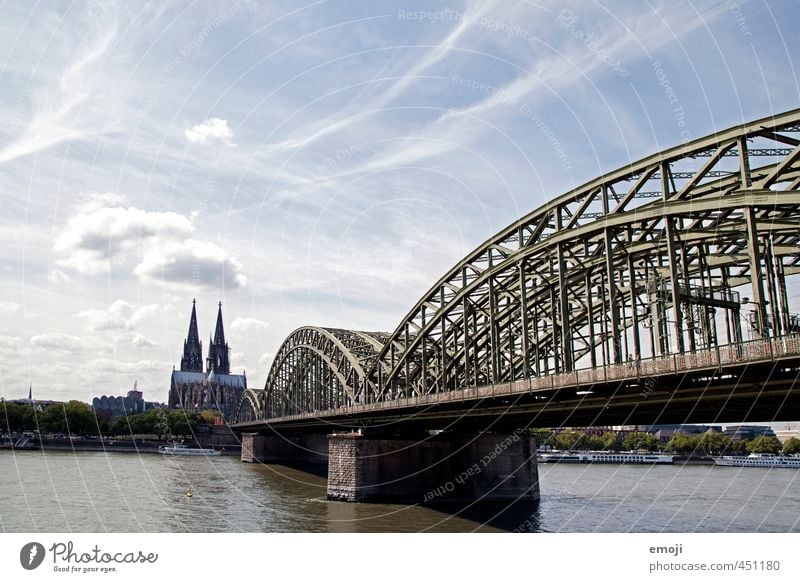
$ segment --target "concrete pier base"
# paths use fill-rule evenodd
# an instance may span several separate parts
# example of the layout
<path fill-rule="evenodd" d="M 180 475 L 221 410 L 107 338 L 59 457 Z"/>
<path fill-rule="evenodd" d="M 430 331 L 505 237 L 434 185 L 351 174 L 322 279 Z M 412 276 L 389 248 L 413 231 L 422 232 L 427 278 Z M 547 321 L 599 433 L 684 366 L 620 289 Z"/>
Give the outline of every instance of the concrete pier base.
<path fill-rule="evenodd" d="M 327 499 L 354 502 L 374 501 L 416 503 L 431 503 L 457 501 L 539 501 L 538 473 L 535 454 L 536 450 L 531 437 L 518 434 L 485 434 L 475 437 L 449 435 L 422 440 L 383 439 L 353 433 L 328 435 L 329 454 Z"/>
<path fill-rule="evenodd" d="M 308 435 L 296 436 L 262 435 L 254 433 L 244 433 L 242 437 L 241 461 L 251 463 L 307 464 L 328 466 L 328 443 L 326 435 Z"/>

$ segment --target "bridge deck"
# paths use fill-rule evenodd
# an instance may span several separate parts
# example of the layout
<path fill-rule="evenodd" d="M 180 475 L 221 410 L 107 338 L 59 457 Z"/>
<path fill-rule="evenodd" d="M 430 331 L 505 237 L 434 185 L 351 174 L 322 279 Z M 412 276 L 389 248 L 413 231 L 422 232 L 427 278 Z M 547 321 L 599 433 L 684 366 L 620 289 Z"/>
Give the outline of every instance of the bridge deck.
<path fill-rule="evenodd" d="M 712 419 L 725 408 L 738 407 L 738 416 L 746 415 L 756 401 L 760 401 L 759 420 L 784 418 L 799 413 L 800 397 L 795 389 L 800 363 L 800 334 L 772 339 L 758 340 L 691 352 L 618 364 L 453 391 L 317 411 L 232 425 L 236 430 L 257 430 L 266 428 L 328 426 L 361 426 L 371 418 L 415 422 L 447 421 L 454 418 L 501 417 L 526 417 L 528 426 L 552 426 L 566 423 L 585 424 L 603 410 L 606 425 L 611 417 L 610 406 L 619 408 L 617 422 L 668 422 L 667 418 L 689 423 L 699 418 Z"/>

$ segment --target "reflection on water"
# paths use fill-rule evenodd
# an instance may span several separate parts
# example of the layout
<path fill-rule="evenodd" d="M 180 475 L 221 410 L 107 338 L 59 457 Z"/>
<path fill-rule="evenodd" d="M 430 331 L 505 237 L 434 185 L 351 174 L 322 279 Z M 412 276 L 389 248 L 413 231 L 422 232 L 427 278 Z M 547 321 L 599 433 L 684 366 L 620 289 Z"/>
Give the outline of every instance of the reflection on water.
<path fill-rule="evenodd" d="M 325 478 L 299 469 L 276 465 L 241 464 L 237 458 L 172 457 L 152 455 L 26 451 L 22 452 L 2 451 L 0 455 L 0 531 L 149 532 L 340 532 L 595 531 L 800 531 L 800 471 L 784 469 L 725 468 L 721 467 L 540 465 L 542 503 L 442 505 L 430 506 L 327 502 Z"/>

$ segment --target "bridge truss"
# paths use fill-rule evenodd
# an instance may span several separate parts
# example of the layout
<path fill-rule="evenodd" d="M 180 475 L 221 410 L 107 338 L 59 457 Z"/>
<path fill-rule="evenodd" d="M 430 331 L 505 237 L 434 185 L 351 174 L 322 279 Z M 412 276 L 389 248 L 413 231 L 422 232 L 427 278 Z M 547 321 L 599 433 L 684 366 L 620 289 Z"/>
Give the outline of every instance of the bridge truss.
<path fill-rule="evenodd" d="M 790 306 L 790 288 L 800 270 L 800 109 L 723 131 L 651 156 L 604 175 L 549 202 L 496 234 L 457 264 L 424 295 L 392 333 L 371 333 L 308 327 L 292 332 L 277 353 L 264 390 L 247 391 L 240 406 L 240 421 L 278 418 L 290 415 L 455 392 L 471 388 L 618 365 L 674 355 L 698 353 L 752 340 L 781 338 L 800 332 L 800 322 Z"/>

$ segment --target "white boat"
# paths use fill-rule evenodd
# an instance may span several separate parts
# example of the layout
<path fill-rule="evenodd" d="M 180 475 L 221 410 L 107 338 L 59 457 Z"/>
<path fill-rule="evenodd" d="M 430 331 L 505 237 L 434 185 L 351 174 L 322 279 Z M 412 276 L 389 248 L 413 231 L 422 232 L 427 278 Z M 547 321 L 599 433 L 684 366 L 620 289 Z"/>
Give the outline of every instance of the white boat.
<path fill-rule="evenodd" d="M 538 462 L 547 463 L 587 463 L 610 464 L 674 464 L 674 456 L 654 453 L 608 452 L 542 452 L 537 455 Z"/>
<path fill-rule="evenodd" d="M 781 468 L 800 468 L 800 456 L 783 456 L 767 454 L 754 454 L 746 456 L 722 456 L 715 459 L 715 464 L 719 466 L 750 467 Z"/>
<path fill-rule="evenodd" d="M 159 453 L 163 455 L 200 456 L 219 456 L 222 454 L 219 450 L 200 448 L 191 448 L 186 445 L 177 443 L 173 443 L 159 448 Z"/>

